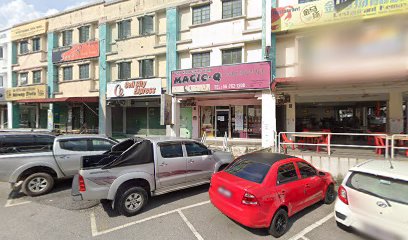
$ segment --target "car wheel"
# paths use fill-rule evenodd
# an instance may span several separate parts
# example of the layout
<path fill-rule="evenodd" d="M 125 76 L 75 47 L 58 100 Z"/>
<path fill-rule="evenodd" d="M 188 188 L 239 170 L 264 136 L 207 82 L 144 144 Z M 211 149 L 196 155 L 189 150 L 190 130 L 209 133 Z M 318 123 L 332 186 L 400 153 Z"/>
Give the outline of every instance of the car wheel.
<path fill-rule="evenodd" d="M 140 212 L 147 203 L 148 201 L 148 196 L 146 190 L 140 187 L 131 187 L 122 192 L 119 192 L 118 199 L 115 203 L 115 207 L 120 214 L 122 215 L 129 216 L 133 216 Z"/>
<path fill-rule="evenodd" d="M 51 191 L 54 185 L 54 180 L 53 178 L 50 174 L 46 173 L 34 173 L 26 178 L 23 182 L 22 187 L 22 191 L 27 195 L 33 197 L 43 195 Z"/>
<path fill-rule="evenodd" d="M 336 193 L 334 187 L 334 185 L 332 184 L 330 185 L 329 185 L 326 191 L 325 196 L 324 203 L 327 204 L 331 204 L 335 201 L 336 197 Z"/>
<path fill-rule="evenodd" d="M 270 226 L 268 232 L 274 237 L 278 238 L 285 234 L 287 230 L 288 226 L 288 212 L 283 209 L 279 209 L 275 214 L 273 218 Z"/>

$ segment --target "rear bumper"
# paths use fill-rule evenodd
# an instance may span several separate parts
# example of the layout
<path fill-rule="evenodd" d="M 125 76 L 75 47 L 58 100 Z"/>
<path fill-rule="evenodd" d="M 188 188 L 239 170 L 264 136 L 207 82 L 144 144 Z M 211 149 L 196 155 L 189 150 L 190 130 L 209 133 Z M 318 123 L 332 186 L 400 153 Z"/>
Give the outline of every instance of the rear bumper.
<path fill-rule="evenodd" d="M 238 206 L 234 205 L 236 204 L 231 204 L 228 199 L 218 194 L 214 189 L 215 188 L 210 188 L 209 193 L 210 199 L 212 204 L 225 215 L 235 221 L 245 226 L 252 228 L 264 228 L 269 227 L 270 219 L 267 219 L 259 206 L 244 206 L 246 205 Z"/>
<path fill-rule="evenodd" d="M 72 188 L 71 192 L 72 198 L 74 201 L 82 201 L 83 199 L 82 195 L 79 190 L 79 184 L 78 180 L 79 176 L 78 174 L 74 176 L 72 184 Z"/>

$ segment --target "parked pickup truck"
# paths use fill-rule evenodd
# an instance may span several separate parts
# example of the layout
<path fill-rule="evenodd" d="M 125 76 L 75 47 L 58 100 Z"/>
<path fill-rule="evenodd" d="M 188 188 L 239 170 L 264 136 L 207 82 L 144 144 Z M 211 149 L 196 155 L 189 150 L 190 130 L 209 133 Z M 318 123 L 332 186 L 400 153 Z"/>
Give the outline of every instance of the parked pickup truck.
<path fill-rule="evenodd" d="M 80 173 L 74 177 L 72 189 L 73 199 L 77 201 L 84 200 L 100 200 L 104 199 L 112 201 L 112 207 L 120 214 L 127 216 L 135 215 L 147 204 L 149 197 L 204 184 L 210 181 L 212 174 L 226 167 L 234 159 L 230 152 L 212 151 L 200 143 L 192 140 L 170 138 L 144 139 L 127 139 L 111 148 L 111 151 L 99 156 L 82 157 Z"/>
<path fill-rule="evenodd" d="M 47 193 L 53 188 L 55 179 L 71 177 L 78 173 L 80 166 L 80 160 L 82 156 L 93 155 L 99 155 L 111 149 L 111 147 L 117 143 L 116 141 L 103 136 L 95 135 L 72 135 L 58 136 L 54 138 L 50 138 L 52 142 L 46 144 L 41 148 L 33 148 L 23 134 L 4 137 L 4 144 L 8 143 L 7 148 L 11 148 L 9 140 L 13 140 L 14 144 L 17 139 L 23 139 L 19 141 L 26 141 L 30 148 L 25 150 L 20 146 L 13 151 L 4 151 L 0 156 L 0 181 L 9 182 L 14 186 L 22 181 L 21 189 L 26 194 L 30 196 L 39 196 Z"/>

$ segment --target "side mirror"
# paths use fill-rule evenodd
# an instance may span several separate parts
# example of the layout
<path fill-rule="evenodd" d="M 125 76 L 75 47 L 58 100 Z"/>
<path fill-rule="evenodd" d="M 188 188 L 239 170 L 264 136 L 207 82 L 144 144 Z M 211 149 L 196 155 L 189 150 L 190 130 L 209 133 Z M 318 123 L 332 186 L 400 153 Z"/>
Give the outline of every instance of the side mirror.
<path fill-rule="evenodd" d="M 321 171 L 319 171 L 318 174 L 320 176 L 326 176 L 326 173 Z"/>

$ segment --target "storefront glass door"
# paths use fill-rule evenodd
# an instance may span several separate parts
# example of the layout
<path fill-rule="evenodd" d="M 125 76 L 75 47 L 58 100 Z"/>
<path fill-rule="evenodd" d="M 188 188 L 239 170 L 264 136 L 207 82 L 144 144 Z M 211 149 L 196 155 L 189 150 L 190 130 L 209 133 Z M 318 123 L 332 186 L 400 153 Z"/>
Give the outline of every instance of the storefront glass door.
<path fill-rule="evenodd" d="M 229 110 L 216 110 L 216 137 L 224 137 L 226 133 L 228 136 L 229 122 Z"/>
<path fill-rule="evenodd" d="M 180 137 L 185 138 L 191 138 L 192 136 L 192 108 L 190 107 L 186 108 L 181 108 L 180 111 Z"/>
<path fill-rule="evenodd" d="M 34 106 L 25 106 L 21 107 L 20 123 L 20 127 L 23 128 L 36 128 L 36 107 Z"/>

